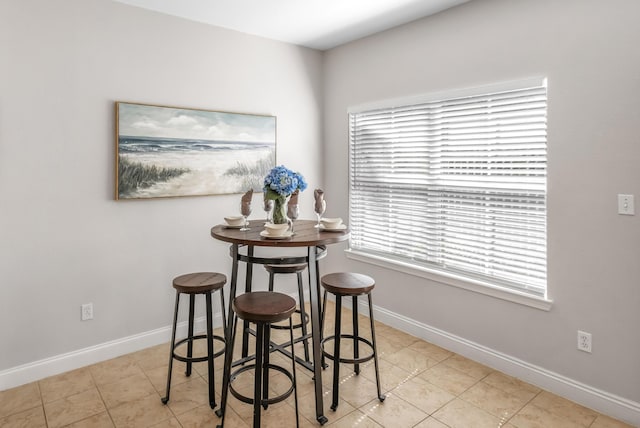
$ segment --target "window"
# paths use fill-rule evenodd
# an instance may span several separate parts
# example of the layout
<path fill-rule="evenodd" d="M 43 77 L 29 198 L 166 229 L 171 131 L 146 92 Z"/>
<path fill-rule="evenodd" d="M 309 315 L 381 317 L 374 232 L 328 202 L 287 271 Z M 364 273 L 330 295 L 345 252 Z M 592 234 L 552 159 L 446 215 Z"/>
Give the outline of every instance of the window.
<path fill-rule="evenodd" d="M 456 93 L 416 98 L 349 109 L 350 140 L 350 178 L 349 210 L 351 234 L 350 251 L 410 266 L 527 296 L 546 299 L 546 187 L 547 167 L 546 132 L 547 100 L 546 79 L 533 79 Z"/>

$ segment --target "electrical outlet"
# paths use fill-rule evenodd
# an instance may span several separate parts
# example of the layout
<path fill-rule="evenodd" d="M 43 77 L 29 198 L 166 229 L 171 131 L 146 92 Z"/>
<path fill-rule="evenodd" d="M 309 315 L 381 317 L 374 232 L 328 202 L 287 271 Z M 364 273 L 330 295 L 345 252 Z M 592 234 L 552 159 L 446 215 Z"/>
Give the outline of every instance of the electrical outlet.
<path fill-rule="evenodd" d="M 81 307 L 81 320 L 84 321 L 93 319 L 93 305 L 92 303 L 88 303 L 86 304 L 82 304 Z"/>
<path fill-rule="evenodd" d="M 589 333 L 581 331 L 577 331 L 577 349 L 586 352 L 591 353 L 592 351 L 592 335 Z"/>

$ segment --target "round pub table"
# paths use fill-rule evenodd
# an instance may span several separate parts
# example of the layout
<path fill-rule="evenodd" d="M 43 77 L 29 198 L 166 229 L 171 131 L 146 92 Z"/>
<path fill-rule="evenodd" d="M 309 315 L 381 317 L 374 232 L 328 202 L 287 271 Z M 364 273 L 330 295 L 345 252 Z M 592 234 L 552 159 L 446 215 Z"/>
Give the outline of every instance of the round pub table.
<path fill-rule="evenodd" d="M 317 222 L 312 220 L 295 220 L 295 235 L 283 238 L 275 239 L 264 237 L 264 220 L 253 220 L 249 222 L 249 230 L 245 231 L 223 225 L 214 226 L 211 230 L 212 238 L 231 244 L 232 270 L 230 284 L 230 300 L 236 296 L 239 262 L 246 262 L 246 277 L 245 292 L 251 291 L 253 264 L 270 264 L 268 265 L 306 263 L 308 268 L 308 278 L 310 286 L 310 309 L 312 332 L 313 363 L 307 366 L 314 372 L 316 415 L 317 420 L 321 425 L 327 422 L 323 409 L 321 348 L 320 344 L 321 336 L 321 327 L 320 323 L 321 309 L 319 275 L 317 261 L 326 255 L 326 246 L 345 241 L 349 238 L 349 229 L 345 228 L 340 230 L 330 231 L 315 227 Z M 297 248 L 306 248 L 306 255 L 287 255 L 277 254 L 277 248 Z M 255 247 L 266 247 L 270 249 L 267 253 L 274 253 L 266 257 L 260 257 L 254 256 Z M 225 370 L 231 367 L 232 352 L 225 355 Z M 243 342 L 243 357 L 247 356 L 248 337 L 244 337 Z M 232 305 L 230 301 L 227 320 L 233 318 Z M 226 334 L 228 340 L 231 333 L 229 324 Z M 298 360 L 301 364 L 305 365 L 303 361 Z"/>

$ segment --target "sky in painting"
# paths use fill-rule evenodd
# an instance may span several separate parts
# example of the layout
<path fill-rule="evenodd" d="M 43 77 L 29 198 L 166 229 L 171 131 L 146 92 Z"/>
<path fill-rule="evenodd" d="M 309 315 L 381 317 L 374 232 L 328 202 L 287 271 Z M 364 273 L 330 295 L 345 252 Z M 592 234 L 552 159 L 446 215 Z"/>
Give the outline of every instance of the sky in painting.
<path fill-rule="evenodd" d="M 129 136 L 175 138 L 209 140 L 235 141 L 269 143 L 275 143 L 275 117 L 254 115 L 196 110 L 123 103 L 118 103 L 118 134 Z"/>

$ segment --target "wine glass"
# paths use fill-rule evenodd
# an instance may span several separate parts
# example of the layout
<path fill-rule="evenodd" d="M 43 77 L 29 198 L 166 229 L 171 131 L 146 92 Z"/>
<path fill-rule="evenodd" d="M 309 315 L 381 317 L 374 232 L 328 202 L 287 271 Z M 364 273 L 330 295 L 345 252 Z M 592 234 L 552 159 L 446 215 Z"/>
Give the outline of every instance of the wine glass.
<path fill-rule="evenodd" d="M 270 222 L 270 218 L 271 212 L 274 206 L 274 201 L 270 199 L 265 199 L 264 202 L 264 206 L 263 208 L 266 213 L 266 221 L 267 223 Z"/>
<path fill-rule="evenodd" d="M 321 220 L 322 216 L 326 210 L 326 201 L 322 199 L 321 206 L 322 207 L 315 206 L 314 209 L 316 213 L 317 217 L 317 224 L 313 227 L 317 228 L 320 228 L 321 224 Z"/>
<path fill-rule="evenodd" d="M 298 204 L 289 204 L 287 210 L 287 216 L 291 221 L 291 234 L 293 235 L 295 234 L 294 229 L 294 222 L 299 216 L 299 208 Z"/>
<path fill-rule="evenodd" d="M 244 223 L 242 228 L 238 229 L 241 231 L 247 231 L 251 229 L 248 226 L 248 218 L 252 211 L 250 203 L 246 203 L 242 202 L 240 207 L 241 213 L 244 219 Z"/>

